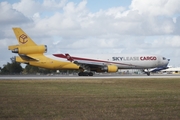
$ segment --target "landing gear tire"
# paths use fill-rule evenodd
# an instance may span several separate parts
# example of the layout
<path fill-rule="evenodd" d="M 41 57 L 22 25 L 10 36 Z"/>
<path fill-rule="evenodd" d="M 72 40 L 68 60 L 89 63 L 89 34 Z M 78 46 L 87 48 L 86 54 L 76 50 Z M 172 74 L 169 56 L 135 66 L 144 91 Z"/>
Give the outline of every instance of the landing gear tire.
<path fill-rule="evenodd" d="M 147 72 L 147 76 L 150 76 L 150 72 Z"/>
<path fill-rule="evenodd" d="M 78 75 L 79 76 L 83 76 L 83 72 L 79 72 Z"/>
<path fill-rule="evenodd" d="M 93 76 L 93 73 L 91 72 L 88 73 L 89 76 Z"/>
<path fill-rule="evenodd" d="M 80 72 L 79 71 L 78 76 L 93 76 L 93 73 L 91 72 Z"/>

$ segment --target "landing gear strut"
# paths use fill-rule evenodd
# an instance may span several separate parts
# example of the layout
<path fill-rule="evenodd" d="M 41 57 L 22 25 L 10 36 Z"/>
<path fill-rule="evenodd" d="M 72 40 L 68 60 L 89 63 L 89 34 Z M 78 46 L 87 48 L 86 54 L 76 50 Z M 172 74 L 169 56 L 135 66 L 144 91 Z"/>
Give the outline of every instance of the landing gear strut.
<path fill-rule="evenodd" d="M 147 76 L 150 76 L 150 72 L 147 72 Z"/>
<path fill-rule="evenodd" d="M 142 71 L 148 75 L 146 76 L 150 76 L 150 71 L 148 69 L 145 69 Z"/>
<path fill-rule="evenodd" d="M 79 72 L 78 75 L 81 76 L 93 76 L 93 73 L 91 72 Z"/>

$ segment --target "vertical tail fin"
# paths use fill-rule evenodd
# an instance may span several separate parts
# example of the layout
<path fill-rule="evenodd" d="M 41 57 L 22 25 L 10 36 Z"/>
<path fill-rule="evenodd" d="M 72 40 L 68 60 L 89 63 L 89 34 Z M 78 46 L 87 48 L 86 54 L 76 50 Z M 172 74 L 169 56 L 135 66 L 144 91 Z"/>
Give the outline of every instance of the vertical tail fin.
<path fill-rule="evenodd" d="M 19 43 L 19 45 L 31 46 L 35 46 L 38 44 L 34 43 L 34 41 L 20 28 L 13 28 L 14 33 Z"/>

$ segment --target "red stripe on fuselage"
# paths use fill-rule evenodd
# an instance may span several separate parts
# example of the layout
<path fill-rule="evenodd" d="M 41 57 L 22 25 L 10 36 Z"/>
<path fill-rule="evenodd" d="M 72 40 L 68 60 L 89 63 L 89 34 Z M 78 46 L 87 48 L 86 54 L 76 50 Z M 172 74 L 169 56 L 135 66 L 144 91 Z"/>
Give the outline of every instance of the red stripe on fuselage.
<path fill-rule="evenodd" d="M 127 64 L 116 62 L 112 62 L 100 60 L 93 59 L 83 58 L 71 56 L 71 59 L 72 57 L 74 61 L 77 60 L 83 60 L 93 62 L 100 62 L 107 63 L 111 64 L 109 63 L 113 64 L 117 64 L 131 66 L 138 67 L 137 65 Z M 61 54 L 53 54 L 54 56 L 67 59 L 67 57 L 65 55 Z M 142 66 L 138 66 L 140 67 Z"/>

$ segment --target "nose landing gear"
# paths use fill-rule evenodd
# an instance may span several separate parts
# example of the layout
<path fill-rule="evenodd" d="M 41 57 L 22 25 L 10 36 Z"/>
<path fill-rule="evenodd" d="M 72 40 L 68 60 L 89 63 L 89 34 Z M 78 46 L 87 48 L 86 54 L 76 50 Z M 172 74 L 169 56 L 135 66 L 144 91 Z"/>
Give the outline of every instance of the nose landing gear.
<path fill-rule="evenodd" d="M 146 75 L 147 73 L 147 76 L 150 76 L 150 71 L 148 69 L 144 69 L 143 71 Z"/>
<path fill-rule="evenodd" d="M 146 76 L 150 76 L 150 72 L 145 73 L 148 75 Z"/>

